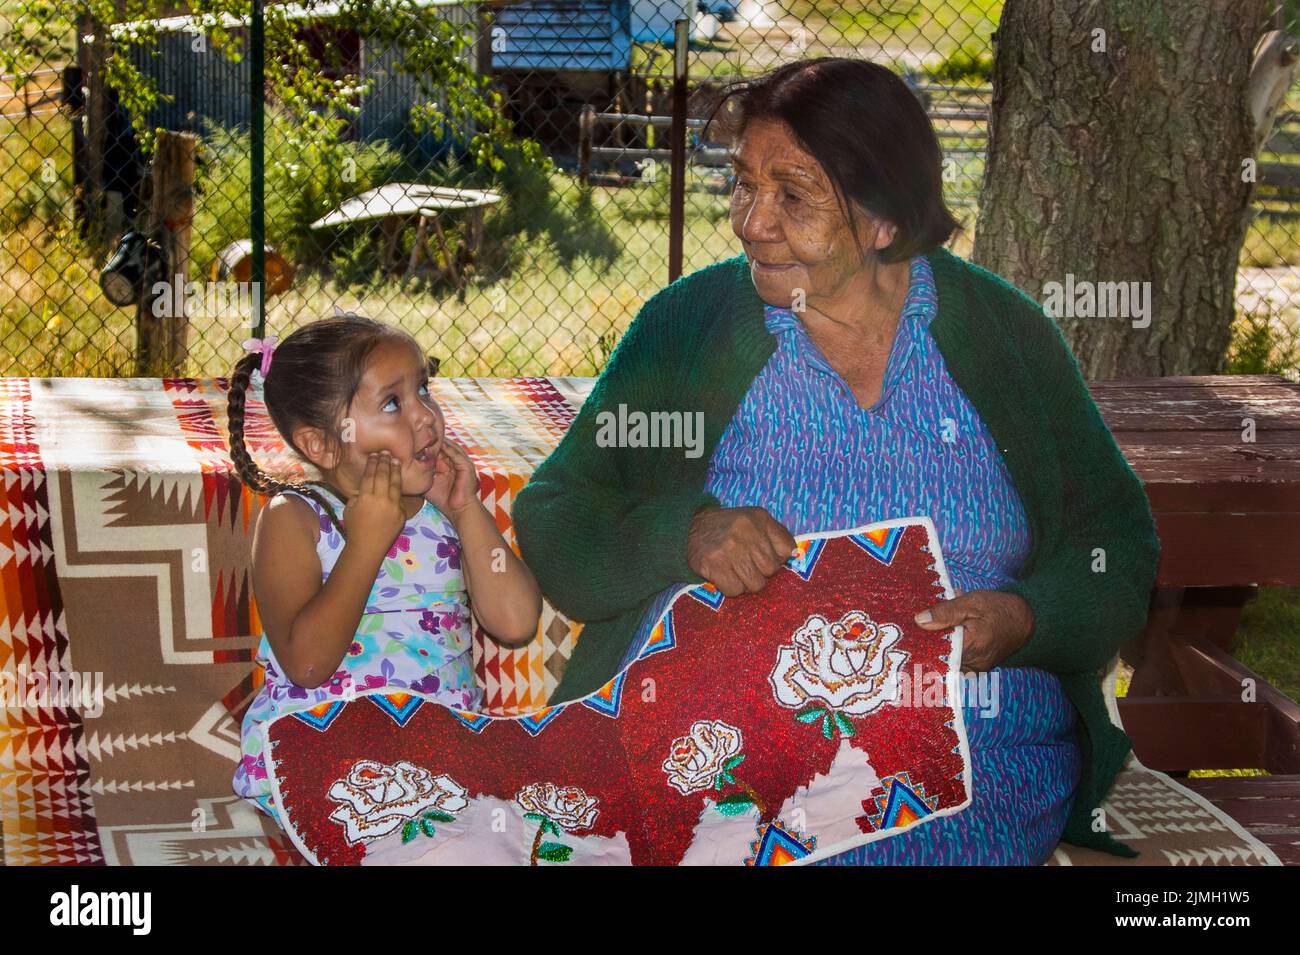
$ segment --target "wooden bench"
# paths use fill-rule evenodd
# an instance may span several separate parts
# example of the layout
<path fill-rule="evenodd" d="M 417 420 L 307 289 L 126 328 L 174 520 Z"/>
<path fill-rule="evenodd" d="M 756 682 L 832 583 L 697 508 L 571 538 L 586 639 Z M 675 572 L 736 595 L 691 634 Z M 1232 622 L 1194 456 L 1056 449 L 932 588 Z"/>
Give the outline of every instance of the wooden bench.
<path fill-rule="evenodd" d="M 1224 810 L 1290 865 L 1300 865 L 1300 706 L 1231 656 L 1231 645 L 1243 608 L 1261 586 L 1300 586 L 1300 385 L 1277 376 L 1216 376 L 1101 382 L 1090 386 L 1104 417 L 1145 487 L 1157 522 L 1162 551 L 1148 628 L 1121 653 L 1134 670 L 1127 696 L 1118 700 L 1119 714 L 1141 763 L 1179 779 L 1194 769 L 1263 769 L 1269 777 L 1184 778 L 1181 782 Z"/>

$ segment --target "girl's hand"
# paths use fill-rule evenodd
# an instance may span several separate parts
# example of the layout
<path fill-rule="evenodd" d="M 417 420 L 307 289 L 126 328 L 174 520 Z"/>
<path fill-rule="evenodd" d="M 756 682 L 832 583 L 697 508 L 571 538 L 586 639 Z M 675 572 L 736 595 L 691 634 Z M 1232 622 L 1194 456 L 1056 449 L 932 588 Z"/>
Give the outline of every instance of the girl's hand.
<path fill-rule="evenodd" d="M 479 501 L 477 471 L 472 461 L 462 447 L 450 438 L 446 437 L 435 461 L 435 477 L 432 485 L 423 497 L 451 519 Z"/>
<path fill-rule="evenodd" d="M 1017 594 L 988 590 L 974 590 L 940 603 L 917 615 L 916 622 L 926 630 L 940 630 L 962 625 L 964 629 L 961 667 L 963 671 L 980 672 L 993 669 L 1027 642 L 1034 629 L 1034 615 L 1028 603 Z"/>
<path fill-rule="evenodd" d="M 361 479 L 359 491 L 345 505 L 343 520 L 350 539 L 359 541 L 369 549 L 388 551 L 406 522 L 401 486 L 401 467 L 387 451 L 370 453 Z"/>

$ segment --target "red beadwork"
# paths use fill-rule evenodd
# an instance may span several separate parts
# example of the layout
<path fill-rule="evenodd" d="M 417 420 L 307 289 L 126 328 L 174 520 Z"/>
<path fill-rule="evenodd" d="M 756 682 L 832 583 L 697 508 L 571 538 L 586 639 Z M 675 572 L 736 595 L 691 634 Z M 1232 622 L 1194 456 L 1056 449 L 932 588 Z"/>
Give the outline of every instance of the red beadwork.
<path fill-rule="evenodd" d="M 705 806 L 743 791 L 771 823 L 785 802 L 817 775 L 827 773 L 843 739 L 863 754 L 881 779 L 906 771 L 942 811 L 966 801 L 963 758 L 952 706 L 884 705 L 864 716 L 847 716 L 848 734 L 831 714 L 806 720 L 776 701 L 770 677 L 781 650 L 813 612 L 832 622 L 855 610 L 864 611 L 875 625 L 895 624 L 903 633 L 894 649 L 907 652 L 906 673 L 947 674 L 952 631 L 929 632 L 914 624 L 913 615 L 933 604 L 938 586 L 923 525 L 909 525 L 890 564 L 883 564 L 845 537 L 829 538 L 809 582 L 790 572 L 780 571 L 760 594 L 724 599 L 718 610 L 689 596 L 678 597 L 673 610 L 676 647 L 633 663 L 623 688 L 618 719 L 584 705 L 570 704 L 534 737 L 516 720 L 495 720 L 476 733 L 440 705 L 423 704 L 403 727 L 378 706 L 362 698 L 350 704 L 323 732 L 293 717 L 281 717 L 268 730 L 282 796 L 301 840 L 321 859 L 355 864 L 364 854 L 364 845 L 347 845 L 342 826 L 328 817 L 339 806 L 325 792 L 361 758 L 389 764 L 406 759 L 465 788 L 469 799 L 485 794 L 509 801 L 526 785 L 547 781 L 597 797 L 599 811 L 590 828 L 563 837 L 569 845 L 588 835 L 612 837 L 625 832 L 635 864 L 673 864 L 683 859 Z M 663 765 L 680 739 L 699 721 L 719 721 L 741 731 L 743 760 L 729 771 L 737 782 L 682 792 L 669 783 Z M 876 791 L 845 795 L 844 818 L 856 819 Z M 532 838 L 515 826 L 498 838 Z M 860 637 L 867 628 L 855 622 L 848 637 Z"/>

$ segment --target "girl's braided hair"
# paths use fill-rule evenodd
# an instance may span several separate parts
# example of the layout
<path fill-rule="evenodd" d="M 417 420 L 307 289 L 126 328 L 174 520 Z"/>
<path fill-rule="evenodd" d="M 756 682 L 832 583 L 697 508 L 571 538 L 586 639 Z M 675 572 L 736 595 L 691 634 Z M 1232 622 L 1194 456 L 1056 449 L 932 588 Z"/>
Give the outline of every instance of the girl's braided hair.
<path fill-rule="evenodd" d="M 402 329 L 351 313 L 342 313 L 301 327 L 276 346 L 264 384 L 264 399 L 270 418 L 284 442 L 306 461 L 307 457 L 293 440 L 294 431 L 305 426 L 319 429 L 337 451 L 341 440 L 340 424 L 359 387 L 370 352 L 383 340 L 399 340 L 421 352 L 414 338 Z M 273 496 L 285 490 L 293 490 L 320 503 L 336 529 L 346 536 L 331 501 L 308 484 L 282 482 L 263 472 L 251 456 L 244 439 L 246 397 L 253 371 L 261 366 L 261 355 L 252 351 L 237 362 L 231 374 L 228 395 L 228 419 L 230 456 L 239 477 L 250 489 Z M 430 374 L 436 374 L 436 366 L 430 359 Z"/>

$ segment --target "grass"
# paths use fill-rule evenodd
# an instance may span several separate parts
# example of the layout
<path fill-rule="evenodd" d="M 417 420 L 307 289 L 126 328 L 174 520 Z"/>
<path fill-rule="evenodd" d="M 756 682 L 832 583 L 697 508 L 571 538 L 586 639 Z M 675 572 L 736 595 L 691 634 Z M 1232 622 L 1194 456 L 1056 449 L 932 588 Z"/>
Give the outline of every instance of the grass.
<path fill-rule="evenodd" d="M 268 329 L 282 335 L 300 324 L 331 313 L 336 304 L 403 325 L 443 357 L 447 375 L 594 374 L 602 367 L 610 337 L 617 338 L 649 295 L 666 283 L 667 179 L 621 187 L 595 186 L 585 193 L 570 176 L 557 172 L 550 181 L 558 224 L 510 221 L 509 226 L 535 230 L 532 240 L 518 243 L 509 266 L 470 285 L 462 301 L 453 291 L 424 282 L 373 281 L 373 274 L 352 266 L 380 243 L 376 230 L 329 235 L 336 245 L 310 261 L 291 292 L 267 303 Z M 0 145 L 0 375 L 119 375 L 131 372 L 135 310 L 111 307 L 97 287 L 100 256 L 85 248 L 70 225 L 71 172 L 66 121 L 16 123 Z M 1300 326 L 1285 277 L 1264 276 L 1263 289 L 1241 317 L 1241 371 L 1288 370 L 1295 355 L 1285 348 Z M 693 170 L 687 195 L 685 269 L 689 272 L 740 250 L 726 220 L 725 181 L 715 173 Z M 246 316 L 192 312 L 189 375 L 222 374 L 239 355 L 239 342 L 247 335 Z M 198 279 L 217 248 L 240 237 L 245 213 L 229 188 L 214 188 L 199 199 L 191 279 Z M 1253 221 L 1242 263 L 1281 263 L 1300 256 L 1294 237 L 1261 217 Z M 954 200 L 973 195 L 982 173 L 981 157 L 963 157 L 950 191 Z M 960 254 L 969 254 L 977 207 L 953 203 L 965 227 L 951 245 Z M 1259 315 L 1265 315 L 1276 333 L 1260 338 Z M 593 243 L 589 234 L 604 231 L 604 243 Z M 944 138 L 949 149 L 962 141 L 957 135 Z"/>
<path fill-rule="evenodd" d="M 332 314 L 335 305 L 404 326 L 441 359 L 445 375 L 597 374 L 615 341 L 649 294 L 666 283 L 666 176 L 653 185 L 582 190 L 571 177 L 558 172 L 550 179 L 558 207 L 548 215 L 583 227 L 585 233 L 608 231 L 606 243 L 593 245 L 590 235 L 566 236 L 556 222 L 521 220 L 518 227 L 538 230 L 532 242 L 521 243 L 512 271 L 498 280 L 473 283 L 461 298 L 446 287 L 431 288 L 426 280 L 359 281 L 338 285 L 332 276 L 307 269 L 290 292 L 267 303 L 267 330 L 282 337 L 299 324 Z M 134 340 L 135 310 L 111 306 L 97 287 L 101 258 L 85 247 L 71 224 L 67 124 L 19 123 L 14 135 L 0 138 L 0 147 L 9 151 L 0 184 L 0 375 L 130 375 Z M 725 222 L 726 198 L 708 190 L 720 184 L 702 174 L 695 177 L 687 199 L 686 269 L 693 270 L 739 250 Z M 223 374 L 240 355 L 240 341 L 248 336 L 247 315 L 208 313 L 201 308 L 190 313 L 191 349 L 186 374 Z M 194 242 L 196 259 L 210 260 L 213 249 L 243 235 L 229 234 L 241 224 L 229 214 L 229 190 L 211 190 L 208 199 L 220 208 L 212 214 L 201 195 L 195 224 L 205 230 Z M 380 236 L 362 231 L 353 241 L 374 246 Z M 194 262 L 189 279 L 200 279 L 199 262 Z"/>
<path fill-rule="evenodd" d="M 377 229 L 332 234 L 335 247 L 314 251 L 291 291 L 266 303 L 267 331 L 282 337 L 299 325 L 333 313 L 335 305 L 403 326 L 443 360 L 444 374 L 461 376 L 594 375 L 645 299 L 667 283 L 667 174 L 652 183 L 581 188 L 572 177 L 557 171 L 550 181 L 555 206 L 541 216 L 489 220 L 487 232 L 527 228 L 532 238 L 515 244 L 509 268 L 471 283 L 462 298 L 446 286 L 432 287 L 425 279 L 373 281 L 374 273 L 349 267 L 352 260 L 372 254 L 380 241 Z M 85 247 L 70 224 L 70 174 L 66 126 L 21 123 L 0 144 L 22 144 L 0 177 L 0 374 L 50 376 L 132 374 L 135 310 L 111 306 L 98 289 L 99 257 Z M 726 180 L 714 171 L 691 169 L 686 200 L 684 270 L 690 272 L 740 251 L 727 220 Z M 216 249 L 244 235 L 238 170 L 227 183 L 205 189 L 198 198 L 190 280 L 201 280 Z M 224 374 L 240 354 L 240 342 L 249 335 L 248 316 L 198 309 L 190 311 L 189 376 Z M 968 225 L 953 247 L 968 255 L 975 209 L 957 209 Z M 974 171 L 965 170 L 954 191 L 966 191 Z M 54 183 L 42 178 L 52 158 Z M 267 232 L 277 235 L 282 224 L 272 221 Z"/>
<path fill-rule="evenodd" d="M 1256 598 L 1245 606 L 1231 650 L 1234 657 L 1292 700 L 1300 700 L 1300 588 L 1262 588 Z M 1241 769 L 1192 771 L 1189 775 L 1195 777 L 1268 775 L 1258 768 Z"/>
<path fill-rule="evenodd" d="M 1300 701 L 1300 588 L 1261 588 L 1256 598 L 1245 606 L 1230 651 L 1235 658 L 1289 698 Z M 1192 777 L 1239 777 L 1267 775 L 1262 769 L 1246 767 L 1237 769 L 1193 770 L 1188 774 Z M 1122 670 L 1116 681 L 1116 694 L 1121 697 L 1127 695 L 1131 674 Z"/>
<path fill-rule="evenodd" d="M 95 260 L 85 253 L 69 219 L 72 199 L 68 121 L 60 118 L 8 124 L 7 135 L 0 134 L 0 256 L 0 375 L 61 374 L 65 368 L 76 374 L 112 376 L 130 372 L 129 349 L 135 337 L 130 319 L 109 304 L 98 290 Z"/>
<path fill-rule="evenodd" d="M 1300 588 L 1263 588 L 1257 598 L 1245 607 L 1232 650 L 1234 656 L 1245 665 L 1263 676 L 1275 687 L 1293 700 L 1300 700 Z"/>
<path fill-rule="evenodd" d="M 823 0 L 779 0 L 763 4 L 773 25 L 752 30 L 738 20 L 722 26 L 713 41 L 692 43 L 688 61 L 691 78 L 755 75 L 788 60 L 823 55 L 860 55 L 913 68 L 937 66 L 961 53 L 975 58 L 992 50 L 991 36 L 1001 15 L 1002 0 L 872 0 L 868 3 L 842 3 Z M 633 48 L 632 71 L 653 71 L 661 75 L 671 75 L 671 58 L 666 49 Z"/>
<path fill-rule="evenodd" d="M 839 6 L 808 0 L 794 0 L 787 5 L 790 17 L 805 20 L 821 37 L 831 36 L 834 45 L 855 47 L 877 45 L 886 49 L 927 50 L 939 58 L 967 46 L 990 49 L 992 45 L 991 36 L 1001 15 L 1003 0 L 883 0 L 871 3 Z M 817 30 L 818 21 L 824 21 L 825 26 Z"/>
<path fill-rule="evenodd" d="M 1240 262 L 1244 266 L 1267 268 L 1285 266 L 1300 266 L 1300 245 L 1295 238 L 1300 226 L 1296 221 L 1260 215 L 1251 221 L 1243 245 Z"/>

